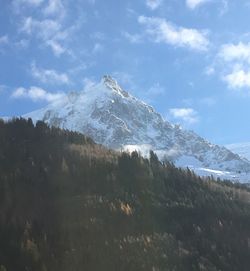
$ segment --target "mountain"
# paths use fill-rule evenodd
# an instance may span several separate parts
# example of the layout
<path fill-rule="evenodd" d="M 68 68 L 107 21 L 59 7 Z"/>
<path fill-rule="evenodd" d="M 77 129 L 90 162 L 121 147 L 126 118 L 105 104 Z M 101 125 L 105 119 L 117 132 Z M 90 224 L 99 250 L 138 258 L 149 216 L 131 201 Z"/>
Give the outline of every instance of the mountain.
<path fill-rule="evenodd" d="M 179 166 L 188 166 L 196 171 L 201 175 L 211 175 L 220 176 L 226 178 L 243 178 L 248 179 L 248 174 L 250 171 L 250 162 L 246 159 L 240 157 L 224 147 L 212 144 L 192 131 L 183 130 L 180 126 L 174 125 L 167 121 L 150 106 L 136 98 L 121 88 L 115 80 L 109 76 L 104 76 L 100 83 L 91 86 L 80 92 L 72 92 L 57 100 L 42 109 L 24 115 L 25 118 L 32 118 L 33 121 L 42 120 L 50 125 L 83 133 L 92 138 L 97 142 L 111 148 L 116 149 L 140 150 L 143 154 L 147 154 L 150 149 L 154 150 L 161 159 L 167 159 L 173 161 Z"/>
<path fill-rule="evenodd" d="M 233 152 L 238 154 L 240 157 L 248 159 L 250 162 L 250 142 L 245 142 L 243 143 L 238 143 L 226 145 L 226 149 L 227 148 Z"/>

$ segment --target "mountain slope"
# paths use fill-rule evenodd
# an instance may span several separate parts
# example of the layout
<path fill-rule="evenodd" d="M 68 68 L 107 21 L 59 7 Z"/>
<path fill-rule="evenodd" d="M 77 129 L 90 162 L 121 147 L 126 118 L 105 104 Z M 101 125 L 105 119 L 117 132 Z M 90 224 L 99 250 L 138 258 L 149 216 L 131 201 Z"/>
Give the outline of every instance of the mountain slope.
<path fill-rule="evenodd" d="M 17 119 L 6 123 L 0 121 L 0 271 L 80 271 L 84 270 L 97 271 L 143 271 L 148 270 L 163 271 L 167 270 L 184 271 L 249 271 L 250 261 L 249 239 L 250 233 L 250 190 L 240 184 L 233 184 L 229 182 L 216 182 L 209 178 L 202 179 L 190 171 L 176 168 L 170 163 L 160 163 L 153 152 L 148 160 L 133 152 L 132 154 L 115 152 L 95 143 L 84 135 L 49 127 L 42 122 L 37 122 L 35 127 L 30 120 Z"/>
<path fill-rule="evenodd" d="M 238 154 L 239 156 L 247 159 L 250 160 L 250 142 L 245 142 L 243 143 L 238 143 L 226 145 L 226 149 L 227 148 L 233 152 Z"/>
<path fill-rule="evenodd" d="M 73 92 L 41 109 L 24 115 L 25 118 L 31 118 L 35 121 L 42 120 L 50 125 L 83 133 L 93 138 L 96 142 L 115 149 L 138 149 L 145 154 L 151 149 L 155 151 L 161 159 L 170 159 L 180 166 L 189 166 L 200 169 L 200 174 L 207 168 L 224 171 L 237 172 L 250 172 L 250 162 L 242 158 L 223 147 L 212 144 L 193 132 L 184 130 L 181 127 L 173 125 L 167 121 L 150 106 L 132 96 L 121 88 L 116 81 L 109 76 L 104 76 L 101 82 L 81 92 Z"/>

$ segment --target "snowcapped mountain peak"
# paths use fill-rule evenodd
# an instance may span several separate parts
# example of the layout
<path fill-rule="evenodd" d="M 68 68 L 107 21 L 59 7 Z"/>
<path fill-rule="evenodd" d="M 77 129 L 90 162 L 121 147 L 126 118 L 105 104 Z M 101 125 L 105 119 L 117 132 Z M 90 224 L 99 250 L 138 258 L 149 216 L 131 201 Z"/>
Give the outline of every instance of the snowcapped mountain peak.
<path fill-rule="evenodd" d="M 114 87 L 118 86 L 119 87 L 117 82 L 112 76 L 108 75 L 104 75 L 102 79 L 102 82 L 108 86 L 116 88 Z"/>
<path fill-rule="evenodd" d="M 91 85 L 80 92 L 70 92 L 55 103 L 50 104 L 44 108 L 27 114 L 22 117 L 26 118 L 31 117 L 34 121 L 41 120 L 46 122 L 50 125 L 83 133 L 89 136 L 99 143 L 115 149 L 138 150 L 143 154 L 147 154 L 151 150 L 155 151 L 161 159 L 170 159 L 180 166 L 188 166 L 192 168 L 207 168 L 213 170 L 208 172 L 226 171 L 250 173 L 250 162 L 242 158 L 225 148 L 211 143 L 191 131 L 188 131 L 163 119 L 161 115 L 156 112 L 154 108 L 134 97 L 120 87 L 116 80 L 107 75 L 102 78 L 100 83 Z"/>
<path fill-rule="evenodd" d="M 122 89 L 119 85 L 116 80 L 109 75 L 104 75 L 102 79 L 102 83 L 109 89 L 116 92 L 124 97 L 129 97 L 129 93 Z"/>

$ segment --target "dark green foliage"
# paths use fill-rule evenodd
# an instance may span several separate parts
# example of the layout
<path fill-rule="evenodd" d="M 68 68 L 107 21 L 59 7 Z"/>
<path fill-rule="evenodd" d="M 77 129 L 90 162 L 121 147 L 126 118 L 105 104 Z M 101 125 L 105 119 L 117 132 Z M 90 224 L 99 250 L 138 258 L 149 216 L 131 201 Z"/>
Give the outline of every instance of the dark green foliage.
<path fill-rule="evenodd" d="M 142 158 L 136 151 L 131 154 L 114 152 L 96 144 L 90 139 L 80 134 L 49 127 L 40 121 L 34 126 L 31 120 L 16 119 L 8 123 L 0 122 L 0 271 L 39 271 L 124 270 L 167 270 L 186 271 L 211 270 L 242 271 L 249 270 L 250 262 L 250 191 L 242 185 L 219 181 L 215 182 L 212 178 L 202 179 L 189 170 L 177 169 L 169 162 L 161 163 L 152 151 L 149 160 Z"/>

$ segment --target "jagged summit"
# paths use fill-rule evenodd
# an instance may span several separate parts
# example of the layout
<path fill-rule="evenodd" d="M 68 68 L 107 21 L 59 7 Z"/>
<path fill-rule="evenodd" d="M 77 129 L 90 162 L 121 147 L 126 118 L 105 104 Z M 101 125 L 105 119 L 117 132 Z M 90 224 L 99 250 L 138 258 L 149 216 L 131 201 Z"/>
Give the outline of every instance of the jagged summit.
<path fill-rule="evenodd" d="M 120 87 L 117 82 L 112 76 L 108 75 L 104 75 L 101 81 L 102 85 L 103 84 L 112 90 L 118 91 L 120 88 Z"/>
<path fill-rule="evenodd" d="M 151 107 L 133 96 L 121 88 L 117 82 L 110 76 L 106 75 L 102 79 L 100 83 L 93 85 L 81 92 L 71 92 L 67 96 L 60 99 L 55 103 L 50 104 L 44 108 L 24 115 L 24 117 L 30 117 L 35 121 L 42 120 L 51 125 L 83 133 L 93 138 L 96 142 L 115 149 L 138 149 L 144 154 L 148 153 L 150 149 L 154 150 L 161 159 L 170 159 L 181 166 L 187 166 L 198 169 L 204 173 L 209 175 L 216 172 L 229 171 L 231 176 L 236 176 L 230 172 L 243 172 L 245 174 L 250 172 L 250 162 L 225 148 L 213 144 L 207 141 L 192 131 L 187 131 L 176 125 L 174 125 L 167 121 Z"/>
<path fill-rule="evenodd" d="M 72 91 L 67 94 L 66 97 L 70 103 L 75 103 L 80 97 L 85 95 L 86 93 L 90 99 L 90 97 L 95 98 L 100 100 L 101 99 L 102 99 L 104 95 L 106 97 L 112 95 L 119 95 L 125 98 L 127 98 L 131 96 L 128 92 L 122 89 L 119 85 L 116 80 L 109 75 L 104 75 L 100 82 L 97 84 L 91 85 L 84 90 L 79 92 L 80 91 Z"/>
<path fill-rule="evenodd" d="M 103 84 L 108 88 L 114 91 L 115 91 L 121 95 L 125 97 L 129 97 L 129 93 L 122 89 L 119 85 L 116 80 L 109 75 L 104 75 L 102 81 Z"/>

